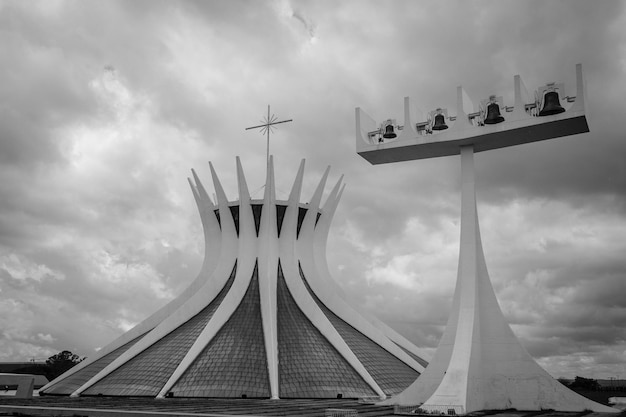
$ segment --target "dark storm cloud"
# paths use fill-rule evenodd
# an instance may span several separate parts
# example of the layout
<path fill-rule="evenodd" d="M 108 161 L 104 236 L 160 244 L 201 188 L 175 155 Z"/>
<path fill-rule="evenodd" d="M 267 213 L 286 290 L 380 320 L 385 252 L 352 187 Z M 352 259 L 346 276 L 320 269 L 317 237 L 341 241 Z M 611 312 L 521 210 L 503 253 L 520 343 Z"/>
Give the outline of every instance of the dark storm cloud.
<path fill-rule="evenodd" d="M 480 174 L 485 198 L 509 198 L 513 189 L 517 197 L 527 195 L 566 198 L 577 204 L 578 199 L 606 193 L 615 195 L 622 201 L 626 184 L 626 165 L 622 157 L 626 151 L 626 145 L 619 125 L 610 121 L 620 118 L 621 109 L 615 105 L 616 80 L 624 74 L 624 64 L 619 58 L 620 52 L 606 46 L 623 44 L 626 37 L 619 28 L 623 13 L 624 2 L 611 1 L 598 8 L 595 4 L 582 2 L 542 4 L 542 7 L 522 7 L 518 3 L 512 13 L 530 15 L 531 19 L 503 19 L 493 16 L 495 22 L 513 26 L 508 28 L 500 27 L 500 33 L 519 32 L 520 38 L 512 49 L 506 45 L 500 45 L 502 53 L 512 58 L 512 54 L 524 56 L 525 60 L 515 60 L 518 67 L 514 70 L 520 74 L 528 87 L 551 81 L 573 81 L 573 63 L 581 62 L 587 78 L 590 133 L 522 147 L 512 152 L 506 149 L 495 152 L 487 158 L 478 159 L 485 174 Z M 541 69 L 549 68 L 545 75 L 538 74 L 537 63 L 541 63 Z M 512 92 L 512 77 L 503 87 Z M 489 25 L 497 33 L 499 28 Z M 622 211 L 625 203 L 619 201 Z"/>

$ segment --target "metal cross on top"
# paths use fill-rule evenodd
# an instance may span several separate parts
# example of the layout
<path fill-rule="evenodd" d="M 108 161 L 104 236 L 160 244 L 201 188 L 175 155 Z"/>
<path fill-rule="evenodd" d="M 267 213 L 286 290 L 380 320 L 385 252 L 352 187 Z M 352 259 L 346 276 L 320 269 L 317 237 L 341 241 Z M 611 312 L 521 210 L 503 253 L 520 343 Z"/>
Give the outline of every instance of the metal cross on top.
<path fill-rule="evenodd" d="M 268 108 L 267 117 L 263 121 L 264 123 L 260 125 L 249 127 L 244 130 L 247 130 L 261 128 L 261 134 L 267 134 L 267 162 L 269 162 L 269 144 L 270 132 L 273 128 L 273 125 L 294 121 L 292 119 L 280 121 L 279 122 L 274 114 L 270 115 L 270 107 L 268 104 Z"/>

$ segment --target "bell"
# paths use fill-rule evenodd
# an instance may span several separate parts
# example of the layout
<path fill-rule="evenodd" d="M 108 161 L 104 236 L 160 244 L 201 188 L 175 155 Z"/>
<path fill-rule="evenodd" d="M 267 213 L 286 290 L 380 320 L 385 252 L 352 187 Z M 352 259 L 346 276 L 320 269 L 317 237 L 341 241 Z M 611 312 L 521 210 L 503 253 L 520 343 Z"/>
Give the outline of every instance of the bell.
<path fill-rule="evenodd" d="M 385 131 L 383 135 L 383 138 L 388 139 L 396 138 L 397 136 L 394 130 L 394 126 L 391 124 L 387 124 L 385 127 Z"/>
<path fill-rule="evenodd" d="M 432 130 L 444 130 L 448 128 L 448 127 L 445 123 L 445 119 L 443 114 L 440 113 L 435 115 L 434 119 L 434 123 L 432 127 Z"/>
<path fill-rule="evenodd" d="M 487 108 L 487 114 L 484 120 L 484 124 L 495 124 L 503 122 L 505 119 L 501 115 L 499 105 L 495 102 L 491 102 Z"/>
<path fill-rule="evenodd" d="M 550 91 L 545 94 L 544 99 L 544 105 L 543 109 L 539 112 L 538 116 L 545 116 L 558 114 L 566 111 L 560 104 L 559 96 L 556 91 Z"/>

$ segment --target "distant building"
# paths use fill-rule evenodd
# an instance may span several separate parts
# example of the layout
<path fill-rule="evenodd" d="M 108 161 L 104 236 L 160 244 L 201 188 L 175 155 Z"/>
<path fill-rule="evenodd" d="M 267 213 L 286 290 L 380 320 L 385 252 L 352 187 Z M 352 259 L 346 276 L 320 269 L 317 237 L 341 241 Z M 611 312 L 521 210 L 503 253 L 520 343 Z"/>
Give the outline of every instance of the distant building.
<path fill-rule="evenodd" d="M 49 382 L 45 374 L 46 366 L 45 362 L 0 362 L 0 374 L 30 374 L 35 375 L 35 381 L 34 386 L 36 390 L 44 386 Z M 9 387 L 12 389 L 15 387 Z"/>
<path fill-rule="evenodd" d="M 39 369 L 44 369 L 46 364 L 43 362 L 34 362 L 31 361 L 27 362 L 0 362 L 0 373 L 32 373 L 32 368 Z M 28 369 L 28 372 L 20 372 L 25 369 Z"/>

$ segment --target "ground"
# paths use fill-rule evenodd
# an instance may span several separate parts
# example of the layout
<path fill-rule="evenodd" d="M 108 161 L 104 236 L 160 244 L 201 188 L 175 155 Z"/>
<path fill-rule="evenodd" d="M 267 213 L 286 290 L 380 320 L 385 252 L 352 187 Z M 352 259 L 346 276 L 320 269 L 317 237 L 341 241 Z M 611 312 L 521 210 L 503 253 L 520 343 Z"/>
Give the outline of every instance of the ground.
<path fill-rule="evenodd" d="M 123 415 L 128 417 L 169 416 L 294 416 L 313 417 L 324 416 L 327 409 L 355 410 L 360 417 L 395 416 L 393 406 L 381 406 L 350 399 L 326 400 L 295 399 L 289 400 L 245 399 L 189 399 L 175 398 L 158 400 L 151 398 L 95 397 L 70 398 L 66 397 L 35 397 L 31 399 L 19 399 L 8 397 L 0 397 L 0 416 L 68 416 L 111 417 Z M 509 411 L 482 412 L 472 414 L 477 417 L 583 417 L 611 417 L 615 416 L 626 417 L 626 412 L 617 415 L 585 412 L 579 413 L 564 413 L 545 410 L 537 412 Z"/>

